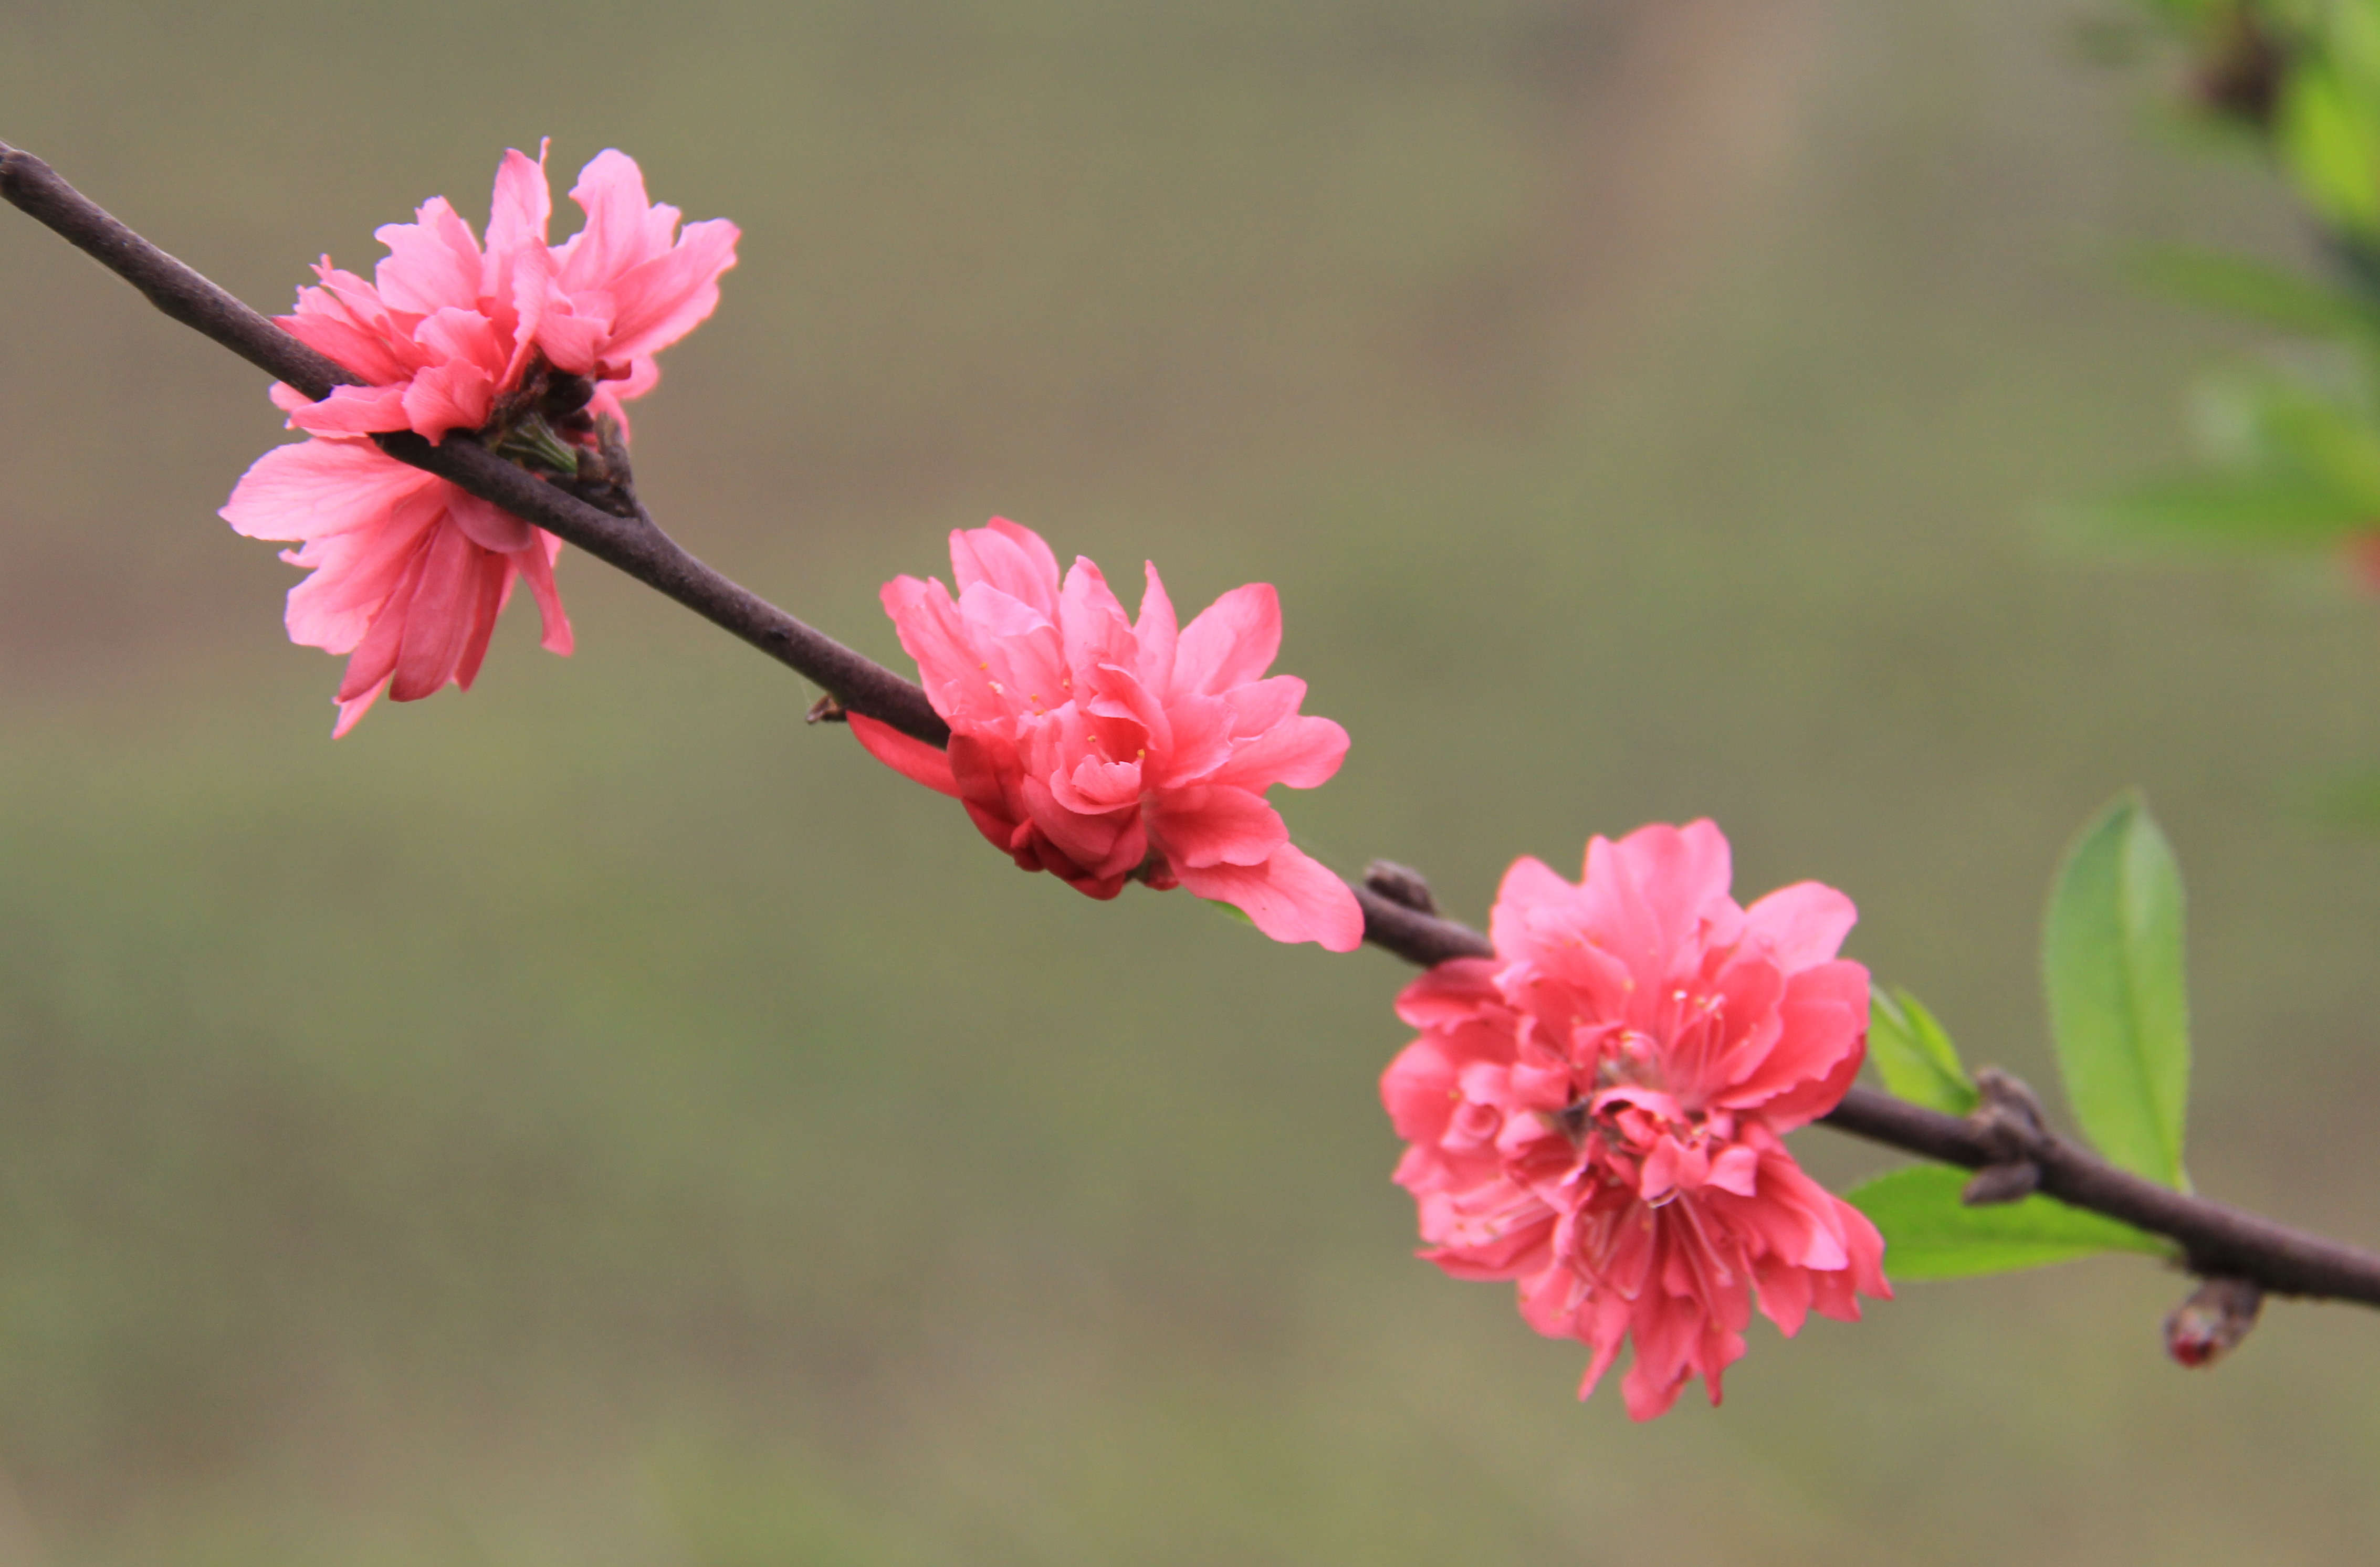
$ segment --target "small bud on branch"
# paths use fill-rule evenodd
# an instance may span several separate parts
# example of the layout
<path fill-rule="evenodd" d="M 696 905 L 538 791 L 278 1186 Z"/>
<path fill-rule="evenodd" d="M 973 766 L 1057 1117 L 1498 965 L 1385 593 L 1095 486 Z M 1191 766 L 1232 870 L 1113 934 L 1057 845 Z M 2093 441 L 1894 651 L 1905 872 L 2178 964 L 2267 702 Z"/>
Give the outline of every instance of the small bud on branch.
<path fill-rule="evenodd" d="M 2235 1348 L 2255 1325 L 2265 1294 L 2255 1283 L 2240 1278 L 2214 1277 L 2207 1279 L 2165 1318 L 2164 1330 L 2168 1353 L 2175 1361 L 2188 1368 L 2211 1365 Z"/>

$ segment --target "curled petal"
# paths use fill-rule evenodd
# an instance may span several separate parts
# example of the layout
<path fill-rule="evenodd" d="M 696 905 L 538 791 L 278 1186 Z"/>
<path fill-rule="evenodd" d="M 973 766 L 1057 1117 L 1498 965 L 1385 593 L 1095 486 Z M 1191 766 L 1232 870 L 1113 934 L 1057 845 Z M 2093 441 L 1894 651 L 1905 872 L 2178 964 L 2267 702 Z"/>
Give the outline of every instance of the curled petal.
<path fill-rule="evenodd" d="M 1260 678 L 1278 653 L 1281 634 L 1281 619 L 1277 592 L 1270 584 L 1249 584 L 1226 592 L 1181 632 L 1173 680 L 1176 687 L 1216 695 Z"/>
<path fill-rule="evenodd" d="M 552 201 L 545 168 L 548 143 L 541 142 L 538 157 L 533 161 L 517 150 L 508 150 L 500 164 L 493 188 L 487 236 L 489 251 L 493 255 L 510 255 L 531 249 L 541 251 L 546 248 Z"/>
<path fill-rule="evenodd" d="M 686 225 L 681 241 L 669 251 L 643 262 L 622 274 L 610 288 L 613 305 L 611 338 L 605 346 L 605 357 L 616 360 L 650 356 L 676 342 L 710 315 L 720 300 L 719 278 L 735 264 L 739 229 L 724 220 L 710 220 Z"/>
<path fill-rule="evenodd" d="M 900 732 L 878 721 L 857 713 L 847 714 L 847 723 L 855 738 L 879 760 L 914 781 L 944 795 L 956 798 L 961 793 L 947 752 Z"/>
<path fill-rule="evenodd" d="M 1852 901 L 1840 891 L 1815 881 L 1804 881 L 1776 890 L 1745 909 L 1746 933 L 1768 945 L 1773 960 L 1787 969 L 1801 969 L 1833 958 L 1858 917 Z"/>
<path fill-rule="evenodd" d="M 449 499 L 448 511 L 465 534 L 482 548 L 503 553 L 524 549 L 538 531 L 531 525 L 480 497 L 458 491 Z"/>
<path fill-rule="evenodd" d="M 1282 719 L 1259 735 L 1233 745 L 1228 760 L 1211 775 L 1213 782 L 1259 789 L 1277 783 L 1294 788 L 1315 788 L 1336 774 L 1349 748 L 1351 739 L 1343 727 L 1330 719 L 1294 715 Z"/>
<path fill-rule="evenodd" d="M 560 656 L 569 656 L 575 650 L 575 635 L 561 601 L 552 568 L 562 551 L 562 540 L 540 529 L 532 529 L 532 541 L 510 554 L 518 571 L 529 583 L 540 614 L 540 647 Z"/>
<path fill-rule="evenodd" d="M 1054 626 L 1059 618 L 1060 572 L 1053 554 L 1040 537 L 1004 517 L 994 517 L 984 528 L 954 530 L 949 538 L 954 579 L 962 592 L 979 581 L 1032 608 Z"/>
<path fill-rule="evenodd" d="M 1250 867 L 1264 864 L 1289 838 L 1281 816 L 1260 796 L 1240 788 L 1216 785 L 1171 795 L 1160 801 L 1153 813 L 1156 834 L 1174 867 L 1201 869 L 1224 863 Z"/>
<path fill-rule="evenodd" d="M 379 296 L 397 310 L 427 315 L 449 305 L 468 309 L 477 304 L 480 282 L 482 255 L 468 224 L 442 196 L 422 204 L 414 224 L 382 225 L 374 235 L 391 252 L 376 268 L 374 283 Z"/>
<path fill-rule="evenodd" d="M 1352 892 L 1335 874 L 1290 844 L 1283 844 L 1259 867 L 1221 863 L 1207 868 L 1181 868 L 1181 883 L 1193 893 L 1239 906 L 1266 935 L 1284 942 L 1314 941 L 1330 952 L 1350 952 L 1362 943 L 1364 917 Z"/>
<path fill-rule="evenodd" d="M 289 423 L 296 428 L 319 435 L 359 435 L 409 428 L 406 407 L 407 387 L 401 384 L 382 386 L 338 386 L 322 401 L 310 403 L 293 390 Z"/>
<path fill-rule="evenodd" d="M 1138 657 L 1135 673 L 1149 690 L 1170 694 L 1179 637 L 1176 614 L 1153 562 L 1145 562 L 1145 587 L 1139 615 L 1133 627 Z"/>

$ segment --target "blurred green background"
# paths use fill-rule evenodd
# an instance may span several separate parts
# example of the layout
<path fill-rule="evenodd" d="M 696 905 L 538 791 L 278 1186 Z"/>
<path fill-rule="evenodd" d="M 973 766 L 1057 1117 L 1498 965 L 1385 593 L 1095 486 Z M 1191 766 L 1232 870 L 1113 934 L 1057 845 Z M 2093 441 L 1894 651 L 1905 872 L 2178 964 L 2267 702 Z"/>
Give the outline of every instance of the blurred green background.
<path fill-rule="evenodd" d="M 166 321 L 30 221 L 0 218 L 0 1560 L 9 1563 L 1548 1562 L 2340 1563 L 2380 1549 L 2380 1320 L 2289 1302 L 2212 1373 L 2166 1364 L 2155 1325 L 2184 1284 L 2134 1259 L 1930 1287 L 1785 1344 L 1761 1325 L 1724 1406 L 1632 1427 L 1613 1392 L 1572 1403 L 1584 1351 L 1530 1334 L 1503 1287 L 1452 1282 L 1420 1262 L 1374 1081 L 1399 1044 L 1393 959 L 1275 947 L 1184 895 L 1095 904 L 1009 868 L 952 808 L 800 720 L 811 693 L 780 669 L 581 556 L 563 565 L 582 651 L 552 660 L 516 606 L 477 691 L 377 711 L 333 746 L 334 661 L 282 638 L 286 568 L 212 515 L 276 426 L 260 375 Z M 2157 237 L 2295 250 L 2297 221 L 2252 165 L 2192 158 L 2159 128 L 2160 76 L 2085 63 L 2085 0 L 1416 0 L 1087 4 L 128 6 L 4 3 L 0 131 L 253 303 L 284 310 L 314 255 L 368 265 L 373 228 L 442 191 L 479 220 L 499 152 L 552 134 L 558 188 L 602 145 L 633 151 L 660 198 L 745 226 L 722 307 L 637 413 L 644 492 L 683 541 L 756 589 L 885 657 L 878 582 L 946 568 L 943 533 L 1002 511 L 1123 574 L 1152 555 L 1185 611 L 1251 577 L 1281 585 L 1293 669 L 1356 742 L 1337 782 L 1283 802 L 1302 842 L 1341 869 L 1404 858 L 1475 921 L 1516 853 L 1573 866 L 1586 834 L 1714 813 L 1735 841 L 1741 893 L 1822 877 L 1861 902 L 1852 953 L 1928 1000 L 1969 1051 L 2050 1084 L 2033 954 L 2041 894 L 2064 838 L 2120 785 L 2145 785 L 2190 876 L 2199 1069 L 2191 1163 L 2204 1190 L 2379 1243 L 2380 848 L 2294 808 L 2306 779 L 2380 755 L 2380 613 L 2334 570 L 2176 569 L 2059 550 L 2041 513 L 2182 458 L 2180 393 L 2193 367 L 2256 344 L 2123 288 L 2116 259 Z M 1816 1131 L 1802 1156 L 1839 1182 L 1892 1160 Z"/>

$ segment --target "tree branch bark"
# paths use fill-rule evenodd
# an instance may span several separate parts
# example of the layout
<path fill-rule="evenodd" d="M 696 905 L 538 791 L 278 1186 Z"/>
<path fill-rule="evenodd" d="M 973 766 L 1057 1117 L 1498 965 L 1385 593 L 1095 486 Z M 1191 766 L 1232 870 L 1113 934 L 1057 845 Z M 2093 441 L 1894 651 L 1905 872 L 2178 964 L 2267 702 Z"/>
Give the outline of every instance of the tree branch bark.
<path fill-rule="evenodd" d="M 950 732 L 917 685 L 842 645 L 705 565 L 646 517 L 624 518 L 600 510 L 462 437 L 436 443 L 402 431 L 379 439 L 388 455 L 434 474 L 560 537 L 720 626 L 822 686 L 843 705 L 936 746 L 946 745 Z M 2295 1230 L 2234 1208 L 2168 1188 L 2112 1166 L 2085 1148 L 2045 1132 L 2021 1151 L 2041 1168 L 2040 1192 L 2172 1239 L 2193 1272 L 2249 1281 L 2269 1292 L 2380 1306 L 2380 1255 Z M 125 279 L 164 312 L 317 400 L 357 377 L 137 234 L 77 191 L 39 158 L 0 142 L 0 194 Z M 1819 1124 L 1933 1160 L 1976 1169 L 2007 1161 L 2005 1138 L 1975 1124 L 1856 1086 Z M 1483 934 L 1354 882 L 1368 941 L 1418 966 L 1494 954 Z"/>

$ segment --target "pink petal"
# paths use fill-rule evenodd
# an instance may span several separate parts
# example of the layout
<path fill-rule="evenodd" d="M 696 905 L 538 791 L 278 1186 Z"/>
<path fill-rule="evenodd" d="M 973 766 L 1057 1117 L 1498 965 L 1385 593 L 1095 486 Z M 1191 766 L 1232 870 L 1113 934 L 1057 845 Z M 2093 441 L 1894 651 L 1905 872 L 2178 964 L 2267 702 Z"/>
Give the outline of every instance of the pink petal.
<path fill-rule="evenodd" d="M 466 691 L 472 686 L 483 662 L 500 613 L 509 597 L 516 571 L 513 564 L 503 555 L 483 554 L 475 575 L 476 600 L 470 610 L 470 631 L 455 667 L 455 683 Z"/>
<path fill-rule="evenodd" d="M 1138 761 L 1111 762 L 1092 754 L 1075 759 L 1071 768 L 1059 768 L 1045 775 L 1054 799 L 1066 810 L 1084 815 L 1099 815 L 1136 807 L 1140 800 L 1142 771 Z"/>
<path fill-rule="evenodd" d="M 1095 814 L 1071 810 L 1059 802 L 1046 780 L 1027 773 L 1018 781 L 1018 796 L 1031 820 L 1050 844 L 1081 869 L 1103 875 L 1130 868 L 1108 865 L 1127 825 L 1136 825 L 1136 818 L 1128 812 Z"/>
<path fill-rule="evenodd" d="M 517 150 L 508 150 L 495 176 L 487 235 L 487 250 L 492 256 L 509 254 L 533 247 L 541 251 L 546 247 L 551 211 L 550 188 L 544 167 L 549 143 L 542 141 L 535 162 Z"/>
<path fill-rule="evenodd" d="M 1179 633 L 1176 614 L 1152 561 L 1145 563 L 1145 588 L 1139 613 L 1133 629 L 1140 661 L 1135 672 L 1147 688 L 1170 698 Z"/>
<path fill-rule="evenodd" d="M 1536 930 L 1548 916 L 1572 917 L 1579 890 L 1535 856 L 1522 856 L 1514 861 L 1502 879 L 1491 914 L 1490 935 L 1497 953 L 1514 959 L 1537 946 Z"/>
<path fill-rule="evenodd" d="M 609 290 L 613 299 L 612 336 L 601 357 L 614 361 L 653 354 L 677 341 L 711 314 L 719 302 L 719 277 L 735 264 L 739 229 L 726 220 L 710 220 L 687 225 L 678 244 L 665 253 L 643 262 L 617 277 Z"/>
<path fill-rule="evenodd" d="M 1806 1269 L 1765 1259 L 1756 1268 L 1760 1308 L 1788 1339 L 1796 1335 L 1806 1318 L 1814 1294 L 1811 1272 Z"/>
<path fill-rule="evenodd" d="M 518 573 L 528 581 L 540 613 L 540 646 L 556 655 L 568 656 L 575 650 L 575 635 L 561 601 L 552 568 L 563 548 L 562 540 L 540 529 L 531 529 L 533 537 L 528 546 L 509 553 Z"/>
<path fill-rule="evenodd" d="M 435 507 L 407 505 L 399 513 L 419 511 L 424 519 L 419 528 L 395 526 L 374 535 L 344 535 L 313 541 L 298 552 L 284 552 L 283 559 L 311 572 L 288 593 L 285 621 L 292 641 L 338 654 L 355 649 L 382 613 L 418 555 L 419 542 L 435 521 Z"/>
<path fill-rule="evenodd" d="M 367 442 L 310 440 L 270 449 L 249 467 L 219 513 L 237 532 L 249 537 L 271 540 L 301 540 L 382 524 L 394 507 L 408 496 L 443 481 L 385 456 Z"/>
<path fill-rule="evenodd" d="M 948 721 L 977 703 L 975 678 L 980 662 L 947 589 L 940 583 L 902 576 L 885 584 L 879 594 L 881 604 L 894 624 L 904 650 L 919 666 L 921 680 L 938 711 Z"/>
<path fill-rule="evenodd" d="M 578 308 L 589 302 L 584 298 L 568 302 L 575 308 L 567 312 L 549 305 L 536 316 L 535 341 L 554 366 L 581 376 L 594 373 L 599 355 L 610 334 L 609 310 L 601 314 L 580 314 Z M 523 310 L 523 320 L 528 319 L 529 311 Z"/>
<path fill-rule="evenodd" d="M 458 527 L 440 528 L 431 539 L 414 596 L 405 613 L 405 625 L 390 686 L 391 699 L 407 702 L 431 695 L 452 680 L 474 630 L 479 569 L 486 555 Z"/>
<path fill-rule="evenodd" d="M 1058 622 L 1060 578 L 1054 557 L 1037 534 L 997 516 L 984 528 L 953 530 L 949 541 L 954 577 L 961 592 L 980 582 L 1027 606 L 1053 625 Z"/>
<path fill-rule="evenodd" d="M 1217 698 L 1182 692 L 1162 705 L 1166 747 L 1159 782 L 1168 788 L 1224 782 L 1260 793 L 1273 779 L 1257 777 L 1262 769 L 1233 771 L 1232 764 L 1238 759 L 1232 736 L 1234 719 L 1229 702 Z"/>
<path fill-rule="evenodd" d="M 276 318 L 276 322 L 311 347 L 337 361 L 343 368 L 370 383 L 382 383 L 400 381 L 410 369 L 407 358 L 401 356 L 384 330 L 370 330 L 346 318 L 311 307 L 311 297 L 320 297 L 322 290 L 299 289 L 299 309 L 292 315 Z"/>
<path fill-rule="evenodd" d="M 1242 909 L 1264 934 L 1283 942 L 1315 941 L 1330 952 L 1350 952 L 1362 943 L 1364 917 L 1352 892 L 1336 875 L 1290 844 L 1282 844 L 1261 867 L 1223 863 L 1205 868 L 1181 867 L 1181 884 L 1196 895 L 1228 903 Z"/>
<path fill-rule="evenodd" d="M 495 386 L 492 373 L 468 360 L 455 360 L 431 367 L 417 373 L 404 389 L 402 402 L 406 421 L 416 433 L 434 441 L 455 430 L 475 430 L 485 423 L 493 406 Z"/>
<path fill-rule="evenodd" d="M 378 295 L 398 310 L 428 314 L 448 305 L 467 309 L 477 305 L 481 275 L 481 252 L 468 225 L 443 198 L 432 198 L 419 210 L 416 224 L 382 225 L 374 235 L 391 252 L 374 270 Z"/>
<path fill-rule="evenodd" d="M 956 672 L 953 679 L 975 689 L 977 705 L 988 712 L 1017 713 L 1048 711 L 1068 701 L 1070 678 L 1062 655 L 1059 631 L 1036 609 L 983 582 L 966 586 L 956 607 L 970 666 Z"/>
<path fill-rule="evenodd" d="M 1753 1148 L 1738 1145 L 1728 1148 L 1713 1161 L 1708 1178 L 1710 1185 L 1749 1198 L 1755 1194 L 1759 1156 Z"/>
<path fill-rule="evenodd" d="M 1728 894 L 1730 874 L 1729 844 L 1712 823 L 1702 820 L 1680 829 L 1653 823 L 1614 843 L 1597 836 L 1589 844 L 1581 902 L 1590 926 L 1632 964 L 1646 966 L 1645 978 L 1656 979 L 1705 933 L 1705 922 L 1732 905 Z"/>
<path fill-rule="evenodd" d="M 1444 1134 L 1457 1097 L 1454 1065 L 1435 1040 L 1427 1037 L 1411 1042 L 1392 1062 L 1381 1078 L 1381 1098 L 1399 1136 L 1412 1143 L 1436 1143 Z"/>
<path fill-rule="evenodd" d="M 337 714 L 332 736 L 334 740 L 342 737 L 348 733 L 375 702 L 385 688 L 384 683 L 357 698 L 337 702 Z"/>
<path fill-rule="evenodd" d="M 1281 619 L 1277 592 L 1269 583 L 1243 585 L 1225 593 L 1181 631 L 1173 684 L 1177 689 L 1216 694 L 1259 678 L 1277 655 L 1281 635 Z"/>
<path fill-rule="evenodd" d="M 1804 881 L 1781 888 L 1755 902 L 1745 912 L 1746 933 L 1768 944 L 1779 966 L 1790 972 L 1833 959 L 1858 917 L 1852 901 L 1840 891 L 1815 881 Z"/>
<path fill-rule="evenodd" d="M 909 779 L 944 795 L 958 797 L 960 790 L 946 751 L 923 742 L 862 714 L 851 713 L 846 720 L 854 737 L 876 759 Z"/>
<path fill-rule="evenodd" d="M 563 285 L 573 292 L 601 285 L 667 247 L 678 215 L 676 209 L 650 203 L 639 167 L 632 158 L 615 149 L 606 149 L 586 165 L 569 195 L 586 213 L 585 226 L 564 246 Z"/>
<path fill-rule="evenodd" d="M 1782 1026 L 1776 1043 L 1758 1065 L 1723 1096 L 1728 1104 L 1757 1108 L 1764 1122 L 1780 1133 L 1804 1124 L 1839 1104 L 1864 1062 L 1870 990 L 1868 970 L 1851 960 L 1833 960 L 1791 976 L 1777 1013 Z"/>
<path fill-rule="evenodd" d="M 1078 556 L 1067 574 L 1061 597 L 1060 621 L 1065 662 L 1077 682 L 1105 665 L 1127 672 L 1135 670 L 1139 662 L 1132 626 L 1099 567 L 1086 557 Z M 1160 707 L 1153 691 L 1137 703 L 1155 711 Z M 1130 679 L 1135 690 L 1141 686 L 1135 674 Z"/>
<path fill-rule="evenodd" d="M 1488 958 L 1461 958 L 1438 965 L 1401 990 L 1395 1004 L 1398 1016 L 1411 1026 L 1427 1028 L 1470 1022 L 1490 1010 L 1502 1011 L 1500 994 L 1492 982 L 1498 961 Z M 1500 1052 L 1501 1058 L 1510 1059 L 1509 1047 Z"/>
<path fill-rule="evenodd" d="M 342 386 L 334 388 L 328 397 L 319 402 L 304 402 L 300 393 L 298 404 L 290 409 L 290 424 L 315 435 L 358 435 L 406 429 L 409 426 L 405 408 L 406 386 Z"/>
<path fill-rule="evenodd" d="M 1340 769 L 1351 743 L 1345 729 L 1332 720 L 1294 714 L 1254 738 L 1241 740 L 1232 747 L 1229 760 L 1212 775 L 1213 781 L 1260 789 L 1278 783 L 1295 788 L 1311 788 L 1328 781 Z"/>
<path fill-rule="evenodd" d="M 423 569 L 427 551 L 417 547 L 407 553 L 400 577 L 373 615 L 370 627 L 350 656 L 336 693 L 336 699 L 344 705 L 376 691 L 388 681 L 401 649 L 408 611 Z"/>
<path fill-rule="evenodd" d="M 481 498 L 457 489 L 446 499 L 449 515 L 471 541 L 486 550 L 508 553 L 527 547 L 535 530 L 528 523 L 507 513 Z"/>
<path fill-rule="evenodd" d="M 1233 733 L 1243 738 L 1260 735 L 1294 715 L 1307 693 L 1306 682 L 1293 675 L 1276 675 L 1235 686 L 1220 696 L 1233 712 Z"/>
<path fill-rule="evenodd" d="M 1152 831 L 1176 871 L 1229 864 L 1246 867 L 1263 865 L 1289 838 L 1281 818 L 1260 796 L 1238 788 L 1201 786 L 1160 795 L 1153 803 Z"/>

